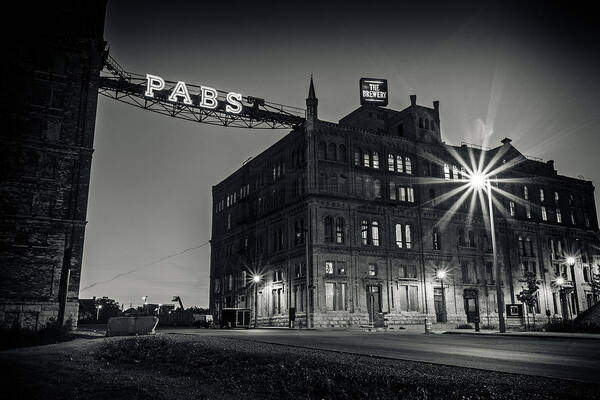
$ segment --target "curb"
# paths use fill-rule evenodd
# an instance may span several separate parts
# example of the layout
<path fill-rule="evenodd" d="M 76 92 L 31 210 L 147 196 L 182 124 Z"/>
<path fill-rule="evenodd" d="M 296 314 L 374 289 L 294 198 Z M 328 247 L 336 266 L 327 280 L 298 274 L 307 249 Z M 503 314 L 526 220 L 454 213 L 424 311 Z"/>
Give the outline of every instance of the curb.
<path fill-rule="evenodd" d="M 444 331 L 446 332 L 440 332 L 443 334 L 460 335 L 483 336 L 511 337 L 525 338 L 546 339 L 567 339 L 600 340 L 600 335 L 594 334 L 571 334 L 572 336 L 563 335 L 547 334 L 543 334 L 514 333 L 486 332 L 482 333 L 468 332 Z"/>

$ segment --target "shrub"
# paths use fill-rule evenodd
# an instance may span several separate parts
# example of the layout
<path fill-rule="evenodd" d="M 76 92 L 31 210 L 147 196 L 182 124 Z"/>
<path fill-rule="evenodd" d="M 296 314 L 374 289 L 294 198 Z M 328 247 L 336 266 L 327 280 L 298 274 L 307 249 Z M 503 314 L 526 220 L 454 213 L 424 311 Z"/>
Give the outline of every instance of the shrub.
<path fill-rule="evenodd" d="M 552 319 L 547 323 L 545 327 L 546 331 L 551 332 L 560 332 L 583 333 L 600 333 L 600 325 L 591 322 L 587 322 L 577 323 L 573 320 Z"/>
<path fill-rule="evenodd" d="M 457 327 L 457 329 L 474 329 L 472 328 L 474 327 L 469 324 L 459 324 Z"/>
<path fill-rule="evenodd" d="M 480 329 L 491 330 L 495 330 L 497 329 L 496 325 L 492 324 L 482 324 L 480 327 Z"/>

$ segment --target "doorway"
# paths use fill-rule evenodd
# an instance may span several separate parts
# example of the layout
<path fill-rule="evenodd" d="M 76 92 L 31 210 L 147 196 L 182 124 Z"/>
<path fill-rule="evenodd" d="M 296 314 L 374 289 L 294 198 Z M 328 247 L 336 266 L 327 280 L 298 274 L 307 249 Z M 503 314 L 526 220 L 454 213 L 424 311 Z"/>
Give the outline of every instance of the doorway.
<path fill-rule="evenodd" d="M 441 287 L 434 287 L 434 305 L 436 316 L 436 322 L 443 323 L 447 322 L 446 309 L 445 298 L 443 290 Z"/>
<path fill-rule="evenodd" d="M 381 313 L 381 294 L 379 285 L 367 285 L 366 289 L 367 299 L 367 305 L 369 317 L 369 324 L 378 325 L 383 322 L 383 317 Z"/>
<path fill-rule="evenodd" d="M 471 323 L 475 323 L 479 322 L 479 308 L 478 291 L 473 289 L 465 289 L 463 294 L 464 302 L 464 307 L 467 319 L 467 322 Z"/>

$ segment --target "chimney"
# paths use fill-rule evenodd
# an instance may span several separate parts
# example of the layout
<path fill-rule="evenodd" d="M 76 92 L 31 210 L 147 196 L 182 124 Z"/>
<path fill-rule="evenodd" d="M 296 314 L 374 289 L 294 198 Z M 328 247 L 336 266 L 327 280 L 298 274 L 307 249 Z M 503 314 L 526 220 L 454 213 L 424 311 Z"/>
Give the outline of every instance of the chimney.
<path fill-rule="evenodd" d="M 511 143 L 513 141 L 509 138 L 504 138 L 501 142 L 502 144 L 507 145 Z"/>
<path fill-rule="evenodd" d="M 433 101 L 433 106 L 435 111 L 439 112 L 439 101 L 435 100 L 437 101 Z"/>
<path fill-rule="evenodd" d="M 416 97 L 418 96 L 414 95 L 410 95 L 411 106 L 415 106 L 416 104 Z"/>
<path fill-rule="evenodd" d="M 554 169 L 554 160 L 548 160 L 546 163 L 548 167 L 552 169 L 553 171 Z"/>

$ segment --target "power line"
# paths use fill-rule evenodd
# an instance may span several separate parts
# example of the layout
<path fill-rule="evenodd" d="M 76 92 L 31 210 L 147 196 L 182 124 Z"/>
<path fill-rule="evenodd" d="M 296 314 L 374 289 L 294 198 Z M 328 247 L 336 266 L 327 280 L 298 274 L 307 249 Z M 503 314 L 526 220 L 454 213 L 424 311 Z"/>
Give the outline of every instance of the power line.
<path fill-rule="evenodd" d="M 175 253 L 165 256 L 160 259 L 141 266 L 128 271 L 123 273 L 118 274 L 111 278 L 107 280 L 93 283 L 81 289 L 83 291 L 98 285 L 105 284 L 113 281 L 119 278 L 149 267 L 165 261 L 169 259 L 183 254 L 203 247 L 211 243 L 208 241 L 197 246 L 185 249 L 177 253 Z"/>

